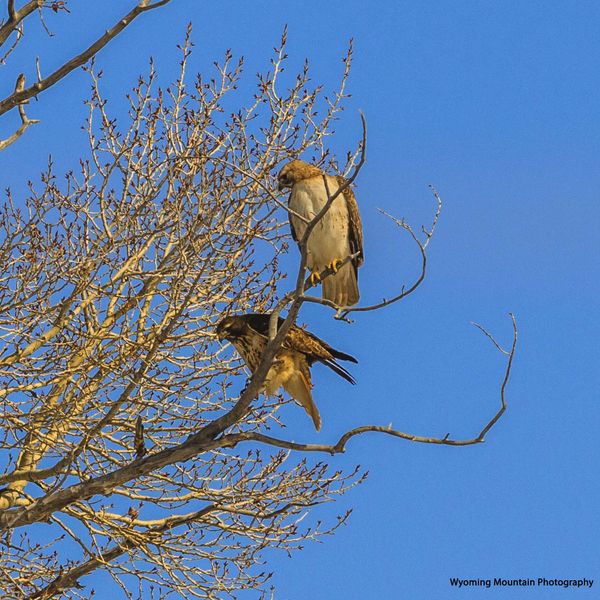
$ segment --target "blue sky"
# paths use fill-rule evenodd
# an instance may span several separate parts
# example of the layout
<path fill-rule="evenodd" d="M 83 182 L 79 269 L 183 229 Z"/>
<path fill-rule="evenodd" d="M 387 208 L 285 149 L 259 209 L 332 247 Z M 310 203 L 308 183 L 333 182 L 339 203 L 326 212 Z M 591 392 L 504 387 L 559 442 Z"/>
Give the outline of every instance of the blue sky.
<path fill-rule="evenodd" d="M 331 465 L 350 469 L 358 462 L 371 473 L 366 483 L 317 513 L 327 519 L 354 506 L 350 522 L 333 537 L 293 555 L 267 554 L 277 600 L 393 598 L 512 598 L 596 597 L 600 581 L 598 555 L 600 486 L 597 479 L 599 408 L 600 184 L 600 80 L 599 3 L 593 2 L 384 1 L 380 2 L 203 2 L 173 0 L 169 6 L 139 19 L 97 57 L 110 98 L 118 103 L 153 54 L 162 80 L 169 81 L 177 70 L 177 49 L 188 21 L 193 22 L 196 47 L 192 68 L 204 71 L 229 48 L 247 58 L 245 82 L 250 93 L 255 71 L 266 70 L 270 53 L 287 22 L 292 65 L 310 59 L 314 81 L 337 82 L 349 37 L 355 40 L 355 61 L 348 88 L 352 95 L 330 147 L 343 153 L 359 136 L 358 108 L 364 111 L 369 126 L 368 158 L 355 189 L 364 219 L 366 263 L 360 274 L 364 301 L 379 300 L 410 280 L 418 266 L 418 254 L 398 230 L 375 211 L 378 206 L 416 225 L 428 223 L 435 207 L 426 185 L 434 182 L 444 201 L 444 212 L 429 250 L 428 278 L 417 293 L 385 311 L 358 315 L 352 327 L 335 321 L 323 307 L 306 307 L 300 319 L 329 341 L 360 359 L 352 371 L 360 383 L 352 389 L 325 369 L 314 368 L 315 394 L 324 421 L 319 435 L 290 407 L 290 438 L 333 443 L 348 428 L 364 424 L 389 424 L 412 434 L 472 437 L 498 408 L 503 359 L 469 321 L 481 322 L 508 346 L 511 332 L 507 311 L 516 313 L 521 340 L 507 394 L 509 409 L 482 446 L 459 448 L 418 445 L 373 434 L 352 440 L 345 455 L 332 458 Z M 89 81 L 81 70 L 29 105 L 29 115 L 43 121 L 0 156 L 1 183 L 23 198 L 26 184 L 54 157 L 58 172 L 73 167 L 87 146 L 82 126 Z M 2 77 L 3 93 L 11 89 L 17 72 L 33 73 L 33 57 L 40 52 L 45 74 L 99 33 L 131 4 L 123 1 L 72 4 L 72 15 L 51 16 L 48 23 L 57 35 L 19 52 Z M 592 591 L 539 588 L 459 590 L 449 587 L 448 578 L 586 578 L 597 580 Z M 14 115 L 0 122 L 1 137 L 9 132 Z"/>

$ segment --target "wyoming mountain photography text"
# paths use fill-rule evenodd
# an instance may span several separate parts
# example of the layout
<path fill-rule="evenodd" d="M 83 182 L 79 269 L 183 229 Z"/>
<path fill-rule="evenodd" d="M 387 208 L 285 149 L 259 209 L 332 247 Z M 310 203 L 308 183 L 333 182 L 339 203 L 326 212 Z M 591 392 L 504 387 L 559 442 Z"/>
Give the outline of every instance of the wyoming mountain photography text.
<path fill-rule="evenodd" d="M 465 579 L 450 577 L 449 581 L 450 587 L 467 588 L 518 587 L 542 587 L 567 588 L 578 588 L 591 589 L 594 583 L 594 579 L 565 579 L 538 577 L 539 578 L 509 579 L 502 578 L 484 579 Z"/>

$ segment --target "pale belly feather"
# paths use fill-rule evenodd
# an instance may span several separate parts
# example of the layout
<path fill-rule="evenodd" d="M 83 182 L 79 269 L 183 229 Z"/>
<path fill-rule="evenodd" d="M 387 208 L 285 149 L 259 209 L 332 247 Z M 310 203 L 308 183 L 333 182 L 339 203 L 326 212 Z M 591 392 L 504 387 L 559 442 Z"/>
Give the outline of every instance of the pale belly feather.
<path fill-rule="evenodd" d="M 335 259 L 344 259 L 350 252 L 347 232 L 348 216 L 346 201 L 341 193 L 333 202 L 330 208 L 313 230 L 308 241 L 308 267 L 312 270 L 321 270 Z M 327 198 L 325 187 L 322 182 L 308 184 L 300 182 L 295 185 L 289 206 L 295 212 L 309 220 L 313 219 L 324 206 Z M 301 239 L 306 228 L 306 224 L 292 214 L 291 219 L 298 238 Z M 337 189 L 337 183 L 331 177 L 328 182 L 330 193 L 334 193 Z"/>
<path fill-rule="evenodd" d="M 271 367 L 268 372 L 263 384 L 263 388 L 267 395 L 271 396 L 276 395 L 280 387 L 285 384 L 294 373 L 294 363 L 290 353 L 284 350 L 280 350 L 276 356 Z M 260 346 L 251 350 L 244 344 L 238 341 L 233 341 L 234 346 L 252 373 L 257 369 L 263 352 L 267 342 L 263 341 Z"/>

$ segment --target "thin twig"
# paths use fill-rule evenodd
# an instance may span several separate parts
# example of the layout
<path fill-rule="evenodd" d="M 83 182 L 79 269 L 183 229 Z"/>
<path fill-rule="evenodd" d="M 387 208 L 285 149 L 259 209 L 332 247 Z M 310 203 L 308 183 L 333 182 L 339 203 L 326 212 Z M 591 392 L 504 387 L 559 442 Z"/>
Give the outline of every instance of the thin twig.
<path fill-rule="evenodd" d="M 395 303 L 413 293 L 421 284 L 425 279 L 427 264 L 427 258 L 426 249 L 435 231 L 442 209 L 442 200 L 435 188 L 431 185 L 429 186 L 433 193 L 437 203 L 436 212 L 433 219 L 432 224 L 429 229 L 422 228 L 426 237 L 423 243 L 414 232 L 411 226 L 406 223 L 404 219 L 398 219 L 389 214 L 381 209 L 378 209 L 380 213 L 389 218 L 408 233 L 417 245 L 421 254 L 421 271 L 417 279 L 408 289 L 403 285 L 400 292 L 396 295 L 389 299 L 384 299 L 378 303 L 366 306 L 360 306 L 338 307 L 335 316 L 338 319 L 346 319 L 349 314 L 355 312 L 366 312 L 380 309 Z"/>

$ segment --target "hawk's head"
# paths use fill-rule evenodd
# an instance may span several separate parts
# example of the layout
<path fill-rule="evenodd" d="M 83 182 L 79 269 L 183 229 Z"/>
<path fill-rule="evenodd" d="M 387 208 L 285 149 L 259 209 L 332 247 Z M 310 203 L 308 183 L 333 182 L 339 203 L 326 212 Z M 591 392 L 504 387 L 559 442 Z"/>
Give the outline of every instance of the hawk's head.
<path fill-rule="evenodd" d="M 226 317 L 219 322 L 216 328 L 217 337 L 222 340 L 223 339 L 231 340 L 236 339 L 244 335 L 247 326 L 246 322 L 242 316 L 233 316 Z"/>
<path fill-rule="evenodd" d="M 296 182 L 313 177 L 322 175 L 322 171 L 314 165 L 309 164 L 301 160 L 292 160 L 283 167 L 279 173 L 278 178 L 278 188 L 280 191 L 287 187 L 292 187 Z"/>

